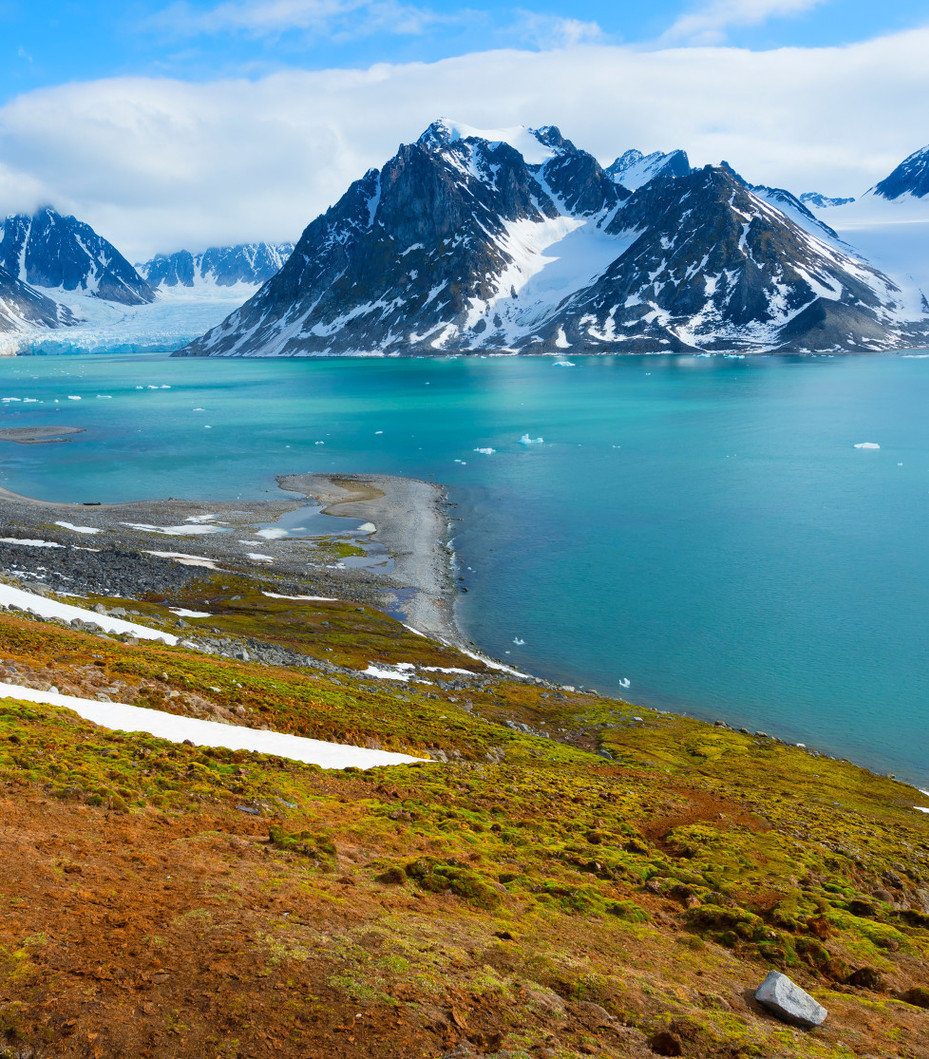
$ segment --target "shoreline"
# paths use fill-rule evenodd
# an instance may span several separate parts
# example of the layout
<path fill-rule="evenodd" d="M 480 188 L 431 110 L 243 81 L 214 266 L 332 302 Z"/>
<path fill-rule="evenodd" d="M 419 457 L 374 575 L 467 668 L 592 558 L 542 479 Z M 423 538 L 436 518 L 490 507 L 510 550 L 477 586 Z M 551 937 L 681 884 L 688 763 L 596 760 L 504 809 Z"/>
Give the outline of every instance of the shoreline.
<path fill-rule="evenodd" d="M 278 477 L 281 494 L 270 499 L 223 501 L 165 499 L 111 504 L 54 502 L 26 496 L 0 487 L 0 569 L 19 577 L 23 566 L 41 566 L 51 589 L 106 595 L 114 583 L 126 597 L 160 586 L 171 587 L 211 570 L 246 573 L 268 583 L 269 588 L 333 596 L 371 605 L 392 614 L 417 631 L 455 647 L 466 644 L 454 620 L 455 590 L 448 543 L 450 537 L 445 492 L 439 485 L 416 479 L 374 474 L 304 474 Z M 323 514 L 373 523 L 373 532 L 347 528 L 310 537 L 291 536 L 273 526 L 280 518 L 309 506 L 319 506 Z M 335 539 L 358 547 L 370 561 L 353 566 L 342 561 L 321 543 Z M 38 544 L 27 546 L 14 543 L 17 531 Z M 376 546 L 377 554 L 369 555 L 368 540 Z M 71 550 L 80 548 L 80 563 Z"/>
<path fill-rule="evenodd" d="M 455 620 L 456 593 L 445 488 L 420 479 L 378 474 L 328 472 L 276 476 L 279 488 L 294 495 L 248 501 L 207 501 L 168 499 L 107 504 L 62 503 L 24 496 L 0 486 L 0 571 L 30 587 L 21 570 L 11 569 L 11 558 L 42 566 L 41 584 L 58 592 L 132 597 L 148 590 L 168 592 L 209 572 L 244 573 L 285 594 L 311 594 L 370 605 L 393 615 L 410 629 L 464 652 L 492 667 L 556 687 L 548 678 L 517 671 L 479 650 L 463 634 Z M 360 537 L 384 547 L 393 563 L 391 570 L 313 564 L 313 544 L 302 538 L 241 540 L 243 534 L 306 506 L 305 501 L 314 501 L 325 515 L 374 523 L 375 531 Z M 166 536 L 153 525 L 121 522 L 119 515 L 171 523 L 187 521 L 188 535 Z M 669 712 L 732 730 L 742 730 L 729 721 L 644 704 L 628 703 L 638 708 Z M 86 536 L 38 517 L 39 512 L 73 517 L 79 511 Z M 24 547 L 2 540 L 18 529 L 34 540 L 38 535 L 53 547 Z M 845 756 L 775 736 L 775 740 L 831 760 L 849 761 Z M 80 565 L 90 567 L 84 585 L 74 584 L 75 557 L 69 559 L 72 547 L 81 550 Z M 208 517 L 224 531 L 204 533 L 202 520 Z M 876 775 L 896 777 L 864 764 L 859 765 Z M 920 781 L 900 780 L 920 791 Z"/>

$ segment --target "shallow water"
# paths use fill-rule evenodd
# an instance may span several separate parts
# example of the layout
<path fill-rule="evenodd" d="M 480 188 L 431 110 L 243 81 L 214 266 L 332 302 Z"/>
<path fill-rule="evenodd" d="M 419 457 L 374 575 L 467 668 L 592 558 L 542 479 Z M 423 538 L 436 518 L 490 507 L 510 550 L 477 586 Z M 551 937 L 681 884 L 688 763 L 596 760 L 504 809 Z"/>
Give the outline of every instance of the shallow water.
<path fill-rule="evenodd" d="M 928 684 L 924 643 L 929 625 L 929 430 L 929 360 L 901 358 L 578 358 L 570 369 L 545 358 L 406 360 L 215 361 L 99 356 L 0 360 L 0 396 L 36 400 L 0 403 L 2 426 L 81 426 L 87 432 L 56 446 L 0 443 L 0 484 L 22 493 L 58 500 L 107 501 L 169 496 L 226 499 L 275 495 L 277 474 L 335 470 L 407 474 L 446 482 L 456 506 L 456 546 L 465 588 L 458 611 L 465 630 L 484 650 L 519 668 L 648 704 L 728 721 L 812 745 L 929 786 Z"/>

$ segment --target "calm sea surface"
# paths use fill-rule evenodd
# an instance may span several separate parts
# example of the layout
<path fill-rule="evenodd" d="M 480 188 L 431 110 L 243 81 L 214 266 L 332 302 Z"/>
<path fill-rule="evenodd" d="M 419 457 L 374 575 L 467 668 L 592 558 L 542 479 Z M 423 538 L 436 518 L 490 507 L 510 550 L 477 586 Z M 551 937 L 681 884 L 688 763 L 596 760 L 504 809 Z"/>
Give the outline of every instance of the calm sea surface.
<path fill-rule="evenodd" d="M 876 357 L 835 359 L 579 358 L 571 368 L 543 358 L 408 360 L 175 360 L 152 354 L 0 359 L 0 416 L 3 426 L 79 426 L 87 430 L 67 444 L 24 446 L 0 442 L 0 484 L 18 492 L 60 501 L 116 501 L 166 496 L 223 499 L 274 494 L 276 474 L 336 470 L 431 476 L 448 486 L 458 516 L 456 543 L 466 593 L 458 611 L 464 631 L 484 650 L 520 668 L 647 704 L 764 730 L 929 786 L 929 359 Z"/>

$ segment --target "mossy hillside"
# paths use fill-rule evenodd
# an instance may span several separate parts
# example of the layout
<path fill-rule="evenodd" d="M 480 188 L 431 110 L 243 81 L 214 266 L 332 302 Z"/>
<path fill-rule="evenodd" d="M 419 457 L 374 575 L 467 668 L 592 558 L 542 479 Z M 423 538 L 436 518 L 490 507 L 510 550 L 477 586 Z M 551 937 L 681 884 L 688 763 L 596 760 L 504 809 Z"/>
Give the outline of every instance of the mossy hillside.
<path fill-rule="evenodd" d="M 370 681 L 266 668 L 165 647 L 136 647 L 19 618 L 1 617 L 1 656 L 72 672 L 88 668 L 157 684 L 164 709 L 193 684 L 272 727 L 344 741 L 375 739 L 398 749 L 441 745 L 450 762 L 363 772 L 333 773 L 258 755 L 171 745 L 142 735 L 107 733 L 54 708 L 0 702 L 0 778 L 8 799 L 43 798 L 59 812 L 96 815 L 101 826 L 140 827 L 161 817 L 172 827 L 209 813 L 210 832 L 248 829 L 266 852 L 249 878 L 257 893 L 300 897 L 303 922 L 266 921 L 247 946 L 247 958 L 297 984 L 290 988 L 325 996 L 324 1010 L 362 1003 L 368 1011 L 439 1012 L 429 1039 L 479 1039 L 513 1051 L 556 1037 L 565 1056 L 596 1046 L 624 1055 L 616 1026 L 652 1033 L 667 1023 L 696 1055 L 846 1055 L 839 1043 L 881 1041 L 906 1056 L 925 1013 L 893 998 L 927 982 L 929 932 L 918 898 L 927 876 L 928 822 L 908 807 L 915 793 L 905 786 L 774 742 L 598 699 L 496 677 L 466 691 L 436 684 L 369 687 Z M 813 1038 L 760 1020 L 740 997 L 771 965 L 783 967 L 831 1008 L 830 1027 Z M 513 718 L 613 752 L 614 762 L 570 745 L 513 731 L 498 722 Z M 611 1026 L 563 1028 L 565 1006 L 594 1002 L 617 1019 Z M 6 984 L 9 1001 L 29 1001 L 26 986 Z M 184 1013 L 185 1026 L 209 1020 L 195 1008 Z M 191 944 L 189 919 L 171 944 Z M 307 927 L 335 917 L 336 934 Z M 217 932 L 200 923 L 203 945 Z M 394 650 L 405 650 L 404 632 L 397 632 Z M 437 646 L 445 665 L 458 657 Z"/>

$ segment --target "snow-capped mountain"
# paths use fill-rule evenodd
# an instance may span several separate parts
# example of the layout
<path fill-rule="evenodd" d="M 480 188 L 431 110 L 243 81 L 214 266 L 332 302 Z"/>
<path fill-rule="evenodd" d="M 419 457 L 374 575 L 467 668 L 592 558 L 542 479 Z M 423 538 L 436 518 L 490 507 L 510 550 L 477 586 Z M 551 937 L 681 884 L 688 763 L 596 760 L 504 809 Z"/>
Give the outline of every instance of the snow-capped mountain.
<path fill-rule="evenodd" d="M 614 161 L 606 170 L 613 180 L 630 191 L 634 191 L 659 175 L 682 176 L 690 172 L 691 168 L 687 154 L 680 149 L 668 153 L 656 152 L 646 155 L 636 149 L 630 149 Z"/>
<path fill-rule="evenodd" d="M 244 306 L 177 355 L 276 356 L 380 353 L 391 355 L 489 351 L 575 353 L 704 350 L 860 350 L 897 348 L 921 332 L 907 299 L 890 279 L 856 257 L 793 196 L 778 205 L 752 190 L 728 166 L 667 169 L 631 191 L 554 128 L 480 131 L 444 120 L 434 123 L 416 143 L 404 145 L 381 170 L 370 170 L 331 208 L 307 227 L 289 260 Z M 800 225 L 780 207 L 787 206 L 806 222 Z"/>
<path fill-rule="evenodd" d="M 229 287 L 238 284 L 260 285 L 277 273 L 295 248 L 293 243 L 272 244 L 261 242 L 222 247 L 214 247 L 197 254 L 182 250 L 169 255 L 158 255 L 147 262 L 136 266 L 140 273 L 153 288 L 170 288 Z"/>
<path fill-rule="evenodd" d="M 798 196 L 801 203 L 811 209 L 826 209 L 832 207 L 841 206 L 855 201 L 854 197 L 832 197 L 816 192 L 805 192 Z"/>
<path fill-rule="evenodd" d="M 75 323 L 75 318 L 68 308 L 59 304 L 22 282 L 5 269 L 0 266 L 0 333 L 20 332 L 34 327 L 55 328 Z"/>
<path fill-rule="evenodd" d="M 86 294 L 127 305 L 136 305 L 150 302 L 154 296 L 152 289 L 113 245 L 99 235 L 88 225 L 71 216 L 64 217 L 49 207 L 43 207 L 31 216 L 21 214 L 7 217 L 0 229 L 0 266 L 18 280 L 31 286 Z"/>
<path fill-rule="evenodd" d="M 888 200 L 895 200 L 907 195 L 921 199 L 929 194 L 929 145 L 911 154 L 884 179 L 870 190 L 874 195 Z"/>
<path fill-rule="evenodd" d="M 812 203 L 817 215 L 869 262 L 891 277 L 905 293 L 909 314 L 929 313 L 929 174 L 929 146 L 910 155 L 885 178 L 858 198 L 840 204 L 817 207 Z"/>

